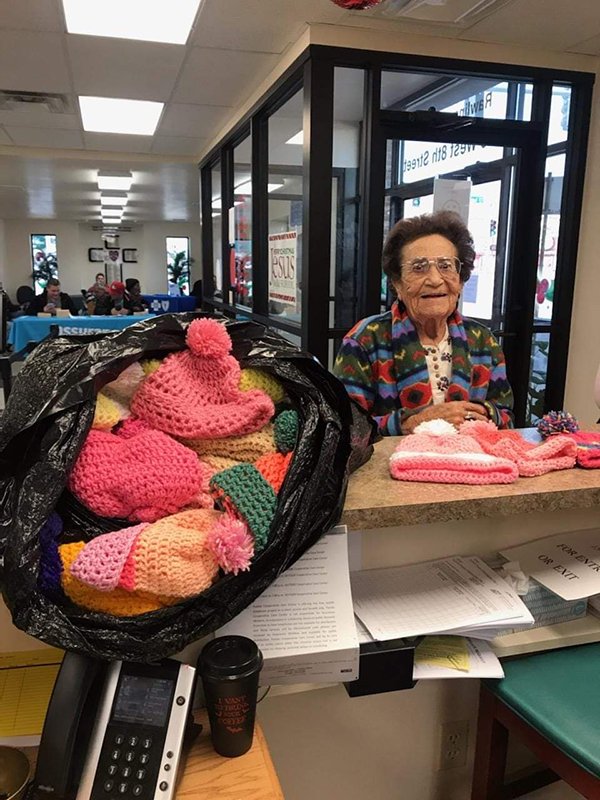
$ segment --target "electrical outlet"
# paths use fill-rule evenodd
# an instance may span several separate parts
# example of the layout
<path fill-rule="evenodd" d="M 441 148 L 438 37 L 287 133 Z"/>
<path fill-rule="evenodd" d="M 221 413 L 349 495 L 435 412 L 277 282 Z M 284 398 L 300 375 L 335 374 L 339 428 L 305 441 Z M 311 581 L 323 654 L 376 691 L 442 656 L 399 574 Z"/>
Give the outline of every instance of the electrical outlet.
<path fill-rule="evenodd" d="M 440 727 L 440 752 L 439 769 L 442 770 L 465 766 L 467 757 L 468 746 L 469 726 L 468 720 L 443 722 Z"/>

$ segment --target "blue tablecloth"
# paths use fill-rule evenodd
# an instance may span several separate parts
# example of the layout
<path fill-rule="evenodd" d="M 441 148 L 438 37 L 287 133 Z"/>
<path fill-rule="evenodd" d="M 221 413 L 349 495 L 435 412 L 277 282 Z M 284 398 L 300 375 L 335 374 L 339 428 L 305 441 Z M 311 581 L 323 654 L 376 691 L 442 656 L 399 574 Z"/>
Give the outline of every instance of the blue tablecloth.
<path fill-rule="evenodd" d="M 55 317 L 50 318 L 31 316 L 24 316 L 16 318 L 12 322 L 7 342 L 13 346 L 14 352 L 20 352 L 25 349 L 29 342 L 37 342 L 48 336 L 52 325 L 58 326 L 60 335 L 83 335 L 121 330 L 139 321 L 153 317 L 152 313 L 143 315 L 111 316 Z"/>
<path fill-rule="evenodd" d="M 142 295 L 149 305 L 152 312 L 160 314 L 167 313 L 176 313 L 181 312 L 194 311 L 196 306 L 196 298 L 193 296 L 171 296 L 167 294 L 157 294 L 153 295 Z"/>

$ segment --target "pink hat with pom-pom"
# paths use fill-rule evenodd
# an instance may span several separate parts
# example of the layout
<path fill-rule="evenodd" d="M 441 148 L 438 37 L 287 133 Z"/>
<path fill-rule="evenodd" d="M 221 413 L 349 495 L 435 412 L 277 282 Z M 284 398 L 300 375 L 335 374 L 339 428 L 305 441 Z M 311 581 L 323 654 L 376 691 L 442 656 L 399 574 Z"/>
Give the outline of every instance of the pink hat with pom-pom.
<path fill-rule="evenodd" d="M 258 389 L 241 392 L 239 388 L 240 364 L 230 353 L 232 346 L 230 337 L 224 325 L 214 319 L 196 319 L 189 326 L 186 338 L 188 350 L 168 356 L 159 368 L 146 379 L 134 397 L 131 406 L 133 413 L 157 429 L 182 438 L 209 439 L 247 434 L 261 429 L 274 414 L 274 405 L 270 397 Z"/>
<path fill-rule="evenodd" d="M 199 594 L 214 583 L 220 569 L 233 574 L 249 569 L 254 550 L 253 538 L 244 523 L 226 514 L 210 509 L 195 509 L 168 516 L 151 525 L 141 525 L 101 535 L 84 546 L 72 566 L 72 574 L 85 584 L 102 591 L 144 592 L 178 598 L 188 598 Z"/>

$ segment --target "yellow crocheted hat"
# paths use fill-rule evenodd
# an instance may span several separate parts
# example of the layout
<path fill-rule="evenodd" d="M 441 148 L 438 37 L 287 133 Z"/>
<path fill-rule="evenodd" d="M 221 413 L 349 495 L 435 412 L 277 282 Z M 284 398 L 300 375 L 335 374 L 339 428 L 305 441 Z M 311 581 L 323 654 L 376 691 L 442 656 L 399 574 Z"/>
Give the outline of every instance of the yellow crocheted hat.
<path fill-rule="evenodd" d="M 243 462 L 252 463 L 262 456 L 276 451 L 273 423 L 269 423 L 259 431 L 239 436 L 210 439 L 181 439 L 182 443 L 197 453 L 202 460 L 207 460 L 207 456 L 212 457 L 216 456 L 229 459 L 235 463 Z"/>
<path fill-rule="evenodd" d="M 176 602 L 173 598 L 161 597 L 145 592 L 129 592 L 118 588 L 108 592 L 92 588 L 74 577 L 71 572 L 71 567 L 77 557 L 85 546 L 85 542 L 77 542 L 63 545 L 58 548 L 63 568 L 61 579 L 62 587 L 65 593 L 75 604 L 87 609 L 116 616 L 134 616 L 156 610 Z"/>
<path fill-rule="evenodd" d="M 92 428 L 105 431 L 109 431 L 121 420 L 121 413 L 117 404 L 100 392 L 96 398 L 96 404 Z"/>
<path fill-rule="evenodd" d="M 248 391 L 252 389 L 259 389 L 271 397 L 275 404 L 281 402 L 285 396 L 285 391 L 280 383 L 273 377 L 269 374 L 261 370 L 253 368 L 246 368 L 241 371 L 239 383 L 239 387 L 241 391 Z"/>

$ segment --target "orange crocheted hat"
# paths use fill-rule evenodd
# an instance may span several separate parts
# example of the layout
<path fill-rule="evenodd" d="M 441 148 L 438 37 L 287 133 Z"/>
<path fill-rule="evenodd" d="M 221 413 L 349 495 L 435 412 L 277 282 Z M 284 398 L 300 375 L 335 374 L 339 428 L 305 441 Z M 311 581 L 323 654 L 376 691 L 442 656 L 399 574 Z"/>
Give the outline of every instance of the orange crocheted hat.
<path fill-rule="evenodd" d="M 185 439 L 209 439 L 247 434 L 262 428 L 274 414 L 273 400 L 261 390 L 255 389 L 244 392 L 239 390 L 240 364 L 230 353 L 232 346 L 230 337 L 224 325 L 213 319 L 196 319 L 189 326 L 186 339 L 189 350 L 169 355 L 157 370 L 147 377 L 134 397 L 131 408 L 134 414 L 148 422 L 154 428 Z"/>

